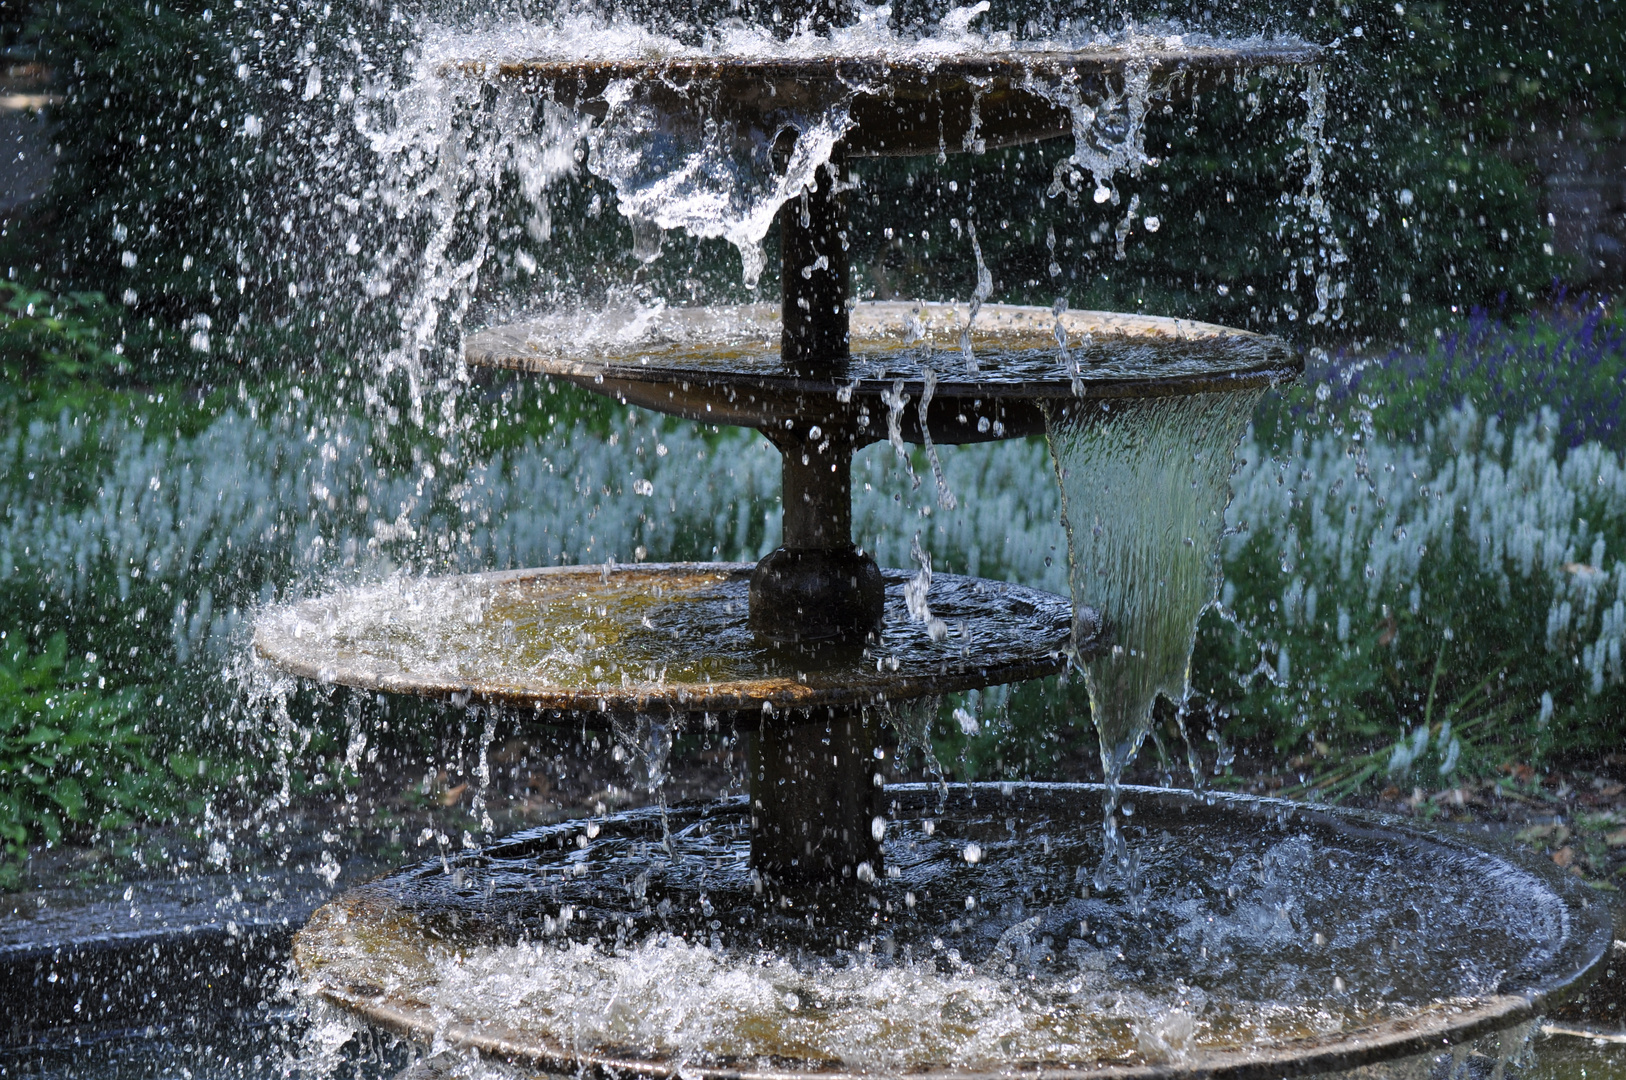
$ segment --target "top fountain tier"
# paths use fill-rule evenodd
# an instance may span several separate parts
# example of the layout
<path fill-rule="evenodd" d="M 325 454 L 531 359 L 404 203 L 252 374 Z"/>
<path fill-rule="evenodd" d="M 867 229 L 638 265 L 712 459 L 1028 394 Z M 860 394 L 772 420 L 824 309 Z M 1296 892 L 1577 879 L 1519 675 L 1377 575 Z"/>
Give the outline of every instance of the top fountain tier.
<path fill-rule="evenodd" d="M 456 61 L 447 70 L 510 82 L 587 113 L 601 114 L 609 108 L 608 90 L 618 83 L 635 80 L 667 114 L 687 113 L 701 100 L 714 118 L 750 121 L 806 115 L 837 101 L 849 101 L 848 126 L 840 148 L 846 157 L 914 156 L 1005 147 L 1065 136 L 1074 133 L 1074 103 L 1110 100 L 1133 72 L 1161 84 L 1183 75 L 1194 81 L 1222 78 L 1242 69 L 1304 65 L 1315 61 L 1320 50 L 1304 42 L 1255 40 L 1190 44 L 1178 38 L 1152 38 L 1119 45 L 1066 48 L 969 49 L 926 43 L 818 55 L 689 54 Z"/>

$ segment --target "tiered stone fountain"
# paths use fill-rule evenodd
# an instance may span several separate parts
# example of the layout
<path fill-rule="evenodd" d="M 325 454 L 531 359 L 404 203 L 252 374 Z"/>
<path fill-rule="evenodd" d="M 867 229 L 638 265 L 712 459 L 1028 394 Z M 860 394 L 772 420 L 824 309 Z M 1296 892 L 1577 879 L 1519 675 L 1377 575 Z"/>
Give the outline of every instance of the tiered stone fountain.
<path fill-rule="evenodd" d="M 1004 583 L 940 574 L 930 578 L 928 615 L 907 571 L 883 569 L 851 539 L 852 453 L 877 439 L 948 444 L 1020 437 L 1108 418 L 1149 398 L 1210 397 L 1276 385 L 1301 369 L 1295 353 L 1277 340 L 1192 321 L 1020 307 L 853 302 L 843 176 L 848 160 L 1051 139 L 1073 131 L 1055 88 L 1089 99 L 1134 66 L 1197 79 L 1312 59 L 1309 48 L 1256 45 L 1128 52 L 1107 49 L 909 57 L 473 63 L 447 77 L 495 77 L 582 112 L 604 112 L 607 87 L 628 87 L 677 126 L 704 102 L 708 119 L 770 144 L 782 167 L 796 151 L 795 110 L 846 100 L 851 122 L 811 185 L 781 210 L 781 304 L 663 310 L 621 334 L 604 315 L 489 329 L 468 341 L 469 362 L 523 369 L 671 415 L 759 429 L 783 455 L 783 545 L 758 563 L 566 567 L 422 580 L 344 592 L 267 613 L 255 646 L 281 669 L 326 682 L 641 729 L 655 768 L 672 731 L 702 719 L 755 732 L 747 801 L 627 813 L 520 835 L 355 891 L 322 910 L 300 937 L 299 963 L 319 994 L 375 1022 L 541 1068 L 728 1077 L 900 1071 L 1283 1075 L 1423 1052 L 1526 1019 L 1596 961 L 1602 916 L 1549 878 L 1436 837 L 1262 801 L 1139 791 L 1135 835 L 1148 844 L 1137 882 L 1091 896 L 1081 787 L 882 788 L 876 769 L 882 723 L 913 699 L 1052 674 L 1114 642 L 1114 625 L 1059 596 Z M 989 978 L 1024 1001 L 1009 1015 L 977 1012 Z M 862 970 L 895 984 L 884 1005 L 832 972 Z M 763 983 L 742 1000 L 721 988 L 735 978 Z M 1245 911 L 1239 886 L 1276 904 Z M 980 1024 L 1005 1033 L 972 1050 Z"/>

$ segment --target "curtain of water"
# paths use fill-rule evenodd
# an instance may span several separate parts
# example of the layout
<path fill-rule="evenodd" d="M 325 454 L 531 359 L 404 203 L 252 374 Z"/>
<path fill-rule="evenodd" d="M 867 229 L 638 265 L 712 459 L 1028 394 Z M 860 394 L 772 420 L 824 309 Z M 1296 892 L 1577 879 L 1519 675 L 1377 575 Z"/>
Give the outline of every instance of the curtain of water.
<path fill-rule="evenodd" d="M 1188 696 L 1190 663 L 1199 615 L 1217 598 L 1220 581 L 1219 547 L 1236 451 L 1261 390 L 1094 404 L 1076 403 L 1049 415 L 1049 445 L 1062 492 L 1063 519 L 1069 539 L 1070 580 L 1075 612 L 1089 606 L 1101 615 L 1106 648 L 1078 658 L 1086 678 L 1107 787 L 1104 810 L 1107 849 L 1096 882 L 1101 888 L 1114 858 L 1126 872 L 1132 869 L 1116 820 L 1120 779 L 1150 730 L 1155 700 L 1161 695 L 1180 708 Z M 1075 637 L 1081 641 L 1089 628 L 1075 622 Z"/>

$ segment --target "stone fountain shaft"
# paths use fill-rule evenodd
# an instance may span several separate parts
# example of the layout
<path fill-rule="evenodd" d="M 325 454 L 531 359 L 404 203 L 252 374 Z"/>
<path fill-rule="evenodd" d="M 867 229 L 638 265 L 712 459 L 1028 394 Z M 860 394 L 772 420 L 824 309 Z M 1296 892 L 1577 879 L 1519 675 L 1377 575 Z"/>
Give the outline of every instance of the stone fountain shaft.
<path fill-rule="evenodd" d="M 761 636 L 780 645 L 861 644 L 878 626 L 883 612 L 884 582 L 876 560 L 855 548 L 851 533 L 851 461 L 854 450 L 869 440 L 856 425 L 851 411 L 828 398 L 808 398 L 803 416 L 761 429 L 782 455 L 782 546 L 759 562 L 750 591 L 750 626 Z M 810 378 L 841 379 L 850 359 L 850 283 L 844 165 L 839 155 L 816 173 L 816 184 L 781 208 L 781 361 L 787 368 Z"/>
<path fill-rule="evenodd" d="M 853 452 L 866 441 L 848 409 L 832 411 L 826 398 L 824 414 L 805 415 L 762 431 L 782 454 L 782 546 L 760 561 L 751 579 L 749 622 L 756 634 L 787 648 L 810 650 L 809 660 L 831 649 L 852 651 L 877 629 L 883 617 L 885 582 L 874 558 L 858 550 L 852 541 L 851 466 Z M 819 708 L 797 716 L 765 716 L 754 740 L 749 770 L 752 865 L 772 882 L 837 880 L 881 871 L 881 843 L 875 829 L 881 792 L 874 766 L 879 739 L 875 722 L 860 705 Z M 843 378 L 850 358 L 850 269 L 845 164 L 838 156 L 816 173 L 816 184 L 781 209 L 781 359 L 786 368 L 814 378 Z"/>
<path fill-rule="evenodd" d="M 850 285 L 848 219 L 845 195 L 846 169 L 840 155 L 816 171 L 816 186 L 788 202 L 780 211 L 782 316 L 781 356 L 785 365 L 817 376 L 840 372 L 850 355 L 849 313 Z"/>
<path fill-rule="evenodd" d="M 751 861 L 754 868 L 771 882 L 834 882 L 856 875 L 861 879 L 882 872 L 881 841 L 884 831 L 876 753 L 879 741 L 878 723 L 860 707 L 852 706 L 813 710 L 812 715 L 797 719 L 765 717 L 756 735 L 749 764 L 751 811 Z"/>

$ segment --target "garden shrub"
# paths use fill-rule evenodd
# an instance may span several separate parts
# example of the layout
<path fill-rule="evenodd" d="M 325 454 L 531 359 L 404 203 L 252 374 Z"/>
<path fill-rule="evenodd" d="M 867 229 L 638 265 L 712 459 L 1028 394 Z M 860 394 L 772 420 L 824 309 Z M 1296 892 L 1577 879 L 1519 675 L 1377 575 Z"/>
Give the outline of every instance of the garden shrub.
<path fill-rule="evenodd" d="M 53 379 L 105 377 L 118 374 L 125 366 L 116 346 L 108 344 L 119 317 L 100 293 L 70 293 L 60 297 L 13 282 L 0 281 L 0 374 L 13 389 L 20 382 L 40 376 Z"/>
<path fill-rule="evenodd" d="M 23 635 L 0 632 L 0 856 L 0 888 L 15 884 L 15 858 L 33 841 L 59 842 L 75 832 L 114 828 L 173 807 L 172 777 L 148 755 L 149 737 L 141 731 L 142 692 L 133 686 L 106 693 L 94 654 L 69 658 L 65 634 L 53 633 L 39 653 L 30 652 Z"/>
<path fill-rule="evenodd" d="M 1560 290 L 1554 303 L 1517 318 L 1498 318 L 1482 307 L 1447 328 L 1424 348 L 1398 348 L 1369 359 L 1336 356 L 1311 367 L 1305 382 L 1318 388 L 1317 408 L 1352 418 L 1369 416 L 1379 435 L 1412 442 L 1422 437 L 1427 424 L 1465 400 L 1509 429 L 1544 409 L 1551 410 L 1559 427 L 1555 435 L 1562 449 L 1596 440 L 1618 451 L 1626 448 L 1626 320 L 1607 301 L 1583 296 L 1571 299 Z"/>
<path fill-rule="evenodd" d="M 1626 560 L 1626 458 L 1597 441 L 1566 450 L 1557 413 L 1545 408 L 1508 429 L 1467 401 L 1424 425 L 1415 443 L 1309 427 L 1278 447 L 1247 443 L 1229 517 L 1240 529 L 1227 540 L 1225 602 L 1234 620 L 1207 618 L 1196 663 L 1199 685 L 1231 736 L 1267 743 L 1284 755 L 1301 754 L 1322 783 L 1342 792 L 1363 780 L 1418 777 L 1420 783 L 1443 783 L 1458 772 L 1474 776 L 1506 761 L 1615 746 L 1626 736 Z"/>

